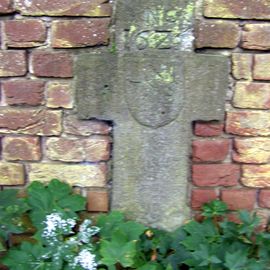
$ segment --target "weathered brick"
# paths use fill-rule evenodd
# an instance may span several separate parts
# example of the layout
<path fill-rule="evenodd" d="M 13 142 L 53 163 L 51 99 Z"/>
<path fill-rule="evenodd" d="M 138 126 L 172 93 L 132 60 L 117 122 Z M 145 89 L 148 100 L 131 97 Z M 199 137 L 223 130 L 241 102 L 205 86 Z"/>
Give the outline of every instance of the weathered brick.
<path fill-rule="evenodd" d="M 103 45 L 107 45 L 109 40 L 109 29 L 110 19 L 106 18 L 100 19 L 88 19 L 72 20 L 68 20 L 54 21 L 52 24 L 52 47 L 57 48 L 64 48 L 81 47 Z"/>
<path fill-rule="evenodd" d="M 72 58 L 70 54 L 63 52 L 58 52 L 38 51 L 33 51 L 31 60 L 32 66 L 32 73 L 37 76 L 40 77 L 59 77 L 66 78 L 71 77 L 73 76 L 72 65 Z"/>
<path fill-rule="evenodd" d="M 236 189 L 234 190 L 222 190 L 221 193 L 221 198 L 228 206 L 230 210 L 238 210 L 243 209 L 252 210 L 254 207 L 256 200 L 256 190 L 240 189 Z"/>
<path fill-rule="evenodd" d="M 81 140 L 76 138 L 72 139 L 73 138 L 48 138 L 46 142 L 46 150 L 48 158 L 52 160 L 59 160 L 69 162 L 79 162 L 83 161 L 83 152 L 84 154 L 83 144 Z"/>
<path fill-rule="evenodd" d="M 68 109 L 73 108 L 73 94 L 70 83 L 52 82 L 47 83 L 46 92 L 47 101 L 46 106 L 50 108 L 64 108 Z"/>
<path fill-rule="evenodd" d="M 93 136 L 88 139 L 85 139 L 84 142 L 85 160 L 95 162 L 100 160 L 105 161 L 109 160 L 110 156 L 110 145 L 111 139 L 107 136 Z"/>
<path fill-rule="evenodd" d="M 78 120 L 76 116 L 72 115 L 70 115 L 64 118 L 64 129 L 65 133 L 74 135 L 89 136 L 95 134 L 106 135 L 110 133 L 111 132 L 111 128 L 107 123 L 100 121 L 94 120 L 88 121 L 90 120 Z"/>
<path fill-rule="evenodd" d="M 5 100 L 8 105 L 26 105 L 35 106 L 40 105 L 43 103 L 44 99 L 44 88 L 45 84 L 43 81 L 39 80 L 15 80 L 13 81 L 3 81 L 2 84 L 2 88 Z"/>
<path fill-rule="evenodd" d="M 270 139 L 266 138 L 250 138 L 246 139 L 235 139 L 234 148 L 235 152 L 233 154 L 233 159 L 238 162 L 247 163 L 266 163 L 270 161 Z"/>
<path fill-rule="evenodd" d="M 86 139 L 78 138 L 49 138 L 46 143 L 47 151 L 48 158 L 52 160 L 57 160 L 69 162 L 74 162 L 91 161 L 89 162 L 105 161 L 109 159 L 110 155 L 110 142 L 109 137 L 105 136 L 94 136 Z"/>
<path fill-rule="evenodd" d="M 38 180 L 42 182 L 48 182 L 52 179 L 56 178 L 66 182 L 73 186 L 94 187 L 105 187 L 106 181 L 107 168 L 105 164 L 92 164 L 82 165 L 60 164 L 40 163 L 36 163 L 28 165 L 29 179 L 30 182 Z"/>
<path fill-rule="evenodd" d="M 235 79 L 239 80 L 242 79 L 247 80 L 251 80 L 252 78 L 252 70 L 253 60 L 253 56 L 252 54 L 234 53 L 232 55 L 232 73 Z"/>
<path fill-rule="evenodd" d="M 243 82 L 239 82 L 237 83 L 236 83 L 234 95 L 233 100 L 233 107 L 244 108 L 266 109 L 270 109 L 270 84 L 268 83 L 255 83 L 249 82 L 251 83 Z"/>
<path fill-rule="evenodd" d="M 6 43 L 8 47 L 34 47 L 42 45 L 45 42 L 46 38 L 46 28 L 44 22 L 40 20 L 36 20 L 33 19 L 29 20 L 17 20 L 5 21 L 4 24 L 4 31 L 6 39 Z"/>
<path fill-rule="evenodd" d="M 47 136 L 54 135 L 59 135 L 62 129 L 61 124 L 61 111 L 38 110 L 30 109 L 14 109 L 0 108 L 0 132 L 3 133 L 28 134 L 37 135 L 43 135 Z"/>
<path fill-rule="evenodd" d="M 270 187 L 270 165 L 266 164 L 268 165 L 243 165 L 242 168 L 242 175 L 241 182 L 246 186 L 256 188 L 266 188 Z"/>
<path fill-rule="evenodd" d="M 192 189 L 191 200 L 191 205 L 192 209 L 196 210 L 200 210 L 201 208 L 204 204 L 209 202 L 218 198 L 217 192 L 215 190 L 211 189 L 194 189 L 193 191 Z"/>
<path fill-rule="evenodd" d="M 47 1 L 41 0 L 32 0 L 28 2 L 24 0 L 16 0 L 16 8 L 20 13 L 24 15 L 37 16 L 47 15 L 48 16 L 83 16 L 98 17 L 102 17 L 111 16 L 112 10 L 112 5 L 106 0 L 93 0 L 89 1 L 73 0 L 45 0 Z"/>
<path fill-rule="evenodd" d="M 41 152 L 40 141 L 39 137 L 5 137 L 3 140 L 3 155 L 4 159 L 10 161 L 21 160 L 32 161 L 36 161 L 40 160 L 41 156 Z"/>
<path fill-rule="evenodd" d="M 213 140 L 209 141 L 203 140 L 197 140 L 192 143 L 192 147 L 193 151 L 192 153 L 193 161 L 200 162 L 212 162 L 223 161 L 226 157 L 228 154 L 229 150 L 230 140 L 226 140 L 225 139 L 221 140 Z"/>
<path fill-rule="evenodd" d="M 106 191 L 89 191 L 87 194 L 87 207 L 88 211 L 93 212 L 108 212 L 109 210 L 109 193 Z"/>
<path fill-rule="evenodd" d="M 260 207 L 266 208 L 270 208 L 270 190 L 261 190 L 259 194 L 259 197 L 258 202 Z"/>
<path fill-rule="evenodd" d="M 223 131 L 224 126 L 222 123 L 214 122 L 196 122 L 195 125 L 194 129 L 194 133 L 196 136 L 207 137 L 212 137 L 221 135 Z"/>
<path fill-rule="evenodd" d="M 16 185 L 23 185 L 25 180 L 24 179 L 24 168 L 22 164 L 11 163 L 7 163 L 1 162 L 0 165 L 0 185 L 9 185 L 7 186 Z"/>
<path fill-rule="evenodd" d="M 254 57 L 254 63 L 253 78 L 256 80 L 270 80 L 270 54 L 256 54 Z"/>
<path fill-rule="evenodd" d="M 240 31 L 237 23 L 219 20 L 215 21 L 201 21 L 197 23 L 195 30 L 195 44 L 196 48 L 202 48 L 206 47 L 217 48 L 234 48 L 238 45 L 240 38 Z"/>
<path fill-rule="evenodd" d="M 6 14 L 14 12 L 13 1 L 14 0 L 0 0 L 0 14 Z"/>
<path fill-rule="evenodd" d="M 25 52 L 23 51 L 9 50 L 11 51 L 0 51 L 0 77 L 20 76 L 24 76 L 26 74 L 27 70 L 26 65 L 26 61 Z"/>
<path fill-rule="evenodd" d="M 248 49 L 262 50 L 266 50 L 270 49 L 270 25 L 266 24 L 246 24 L 243 28 L 242 38 L 241 47 Z"/>
<path fill-rule="evenodd" d="M 227 113 L 226 129 L 227 133 L 228 133 L 245 136 L 266 136 L 270 135 L 270 112 L 268 111 L 232 111 Z"/>
<path fill-rule="evenodd" d="M 204 15 L 207 17 L 216 18 L 230 18 L 251 19 L 270 19 L 270 8 L 268 0 L 247 0 L 243 1 L 235 0 L 204 0 Z"/>
<path fill-rule="evenodd" d="M 194 185 L 199 186 L 205 187 L 216 186 L 233 186 L 238 184 L 238 181 L 240 177 L 240 166 L 235 164 L 199 164 L 201 165 L 197 164 L 192 166 L 192 177 Z"/>

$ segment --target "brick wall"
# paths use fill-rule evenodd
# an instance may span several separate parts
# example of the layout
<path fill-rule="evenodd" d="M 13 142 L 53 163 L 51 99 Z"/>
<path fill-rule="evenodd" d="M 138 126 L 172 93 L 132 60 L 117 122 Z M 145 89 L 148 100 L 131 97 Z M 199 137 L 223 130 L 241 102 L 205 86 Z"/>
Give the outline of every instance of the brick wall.
<path fill-rule="evenodd" d="M 268 216 L 270 205 L 270 120 L 270 56 L 269 52 L 270 46 L 270 5 L 268 0 L 251 0 L 247 1 L 231 0 L 205 0 L 198 7 L 196 28 L 195 32 L 196 38 L 195 45 L 199 53 L 220 53 L 229 55 L 231 62 L 231 91 L 228 95 L 226 107 L 226 118 L 224 123 L 196 123 L 194 129 L 192 178 L 193 186 L 191 197 L 191 206 L 194 210 L 198 210 L 203 202 L 216 198 L 220 198 L 227 203 L 232 210 L 247 208 L 251 210 L 255 209 L 264 217 Z"/>
<path fill-rule="evenodd" d="M 0 114 L 1 151 L 0 172 L 0 185 L 2 189 L 8 186 L 22 186 L 33 180 L 48 180 L 52 178 L 59 178 L 77 186 L 86 186 L 83 193 L 88 195 L 89 211 L 108 211 L 108 178 L 111 138 L 111 126 L 105 122 L 91 121 L 80 121 L 76 119 L 74 99 L 73 63 L 78 53 L 83 51 L 102 50 L 107 50 L 106 46 L 109 42 L 109 29 L 112 7 L 108 0 L 99 0 L 84 1 L 78 0 L 31 0 L 0 0 L 1 39 L 0 62 L 1 91 Z"/>

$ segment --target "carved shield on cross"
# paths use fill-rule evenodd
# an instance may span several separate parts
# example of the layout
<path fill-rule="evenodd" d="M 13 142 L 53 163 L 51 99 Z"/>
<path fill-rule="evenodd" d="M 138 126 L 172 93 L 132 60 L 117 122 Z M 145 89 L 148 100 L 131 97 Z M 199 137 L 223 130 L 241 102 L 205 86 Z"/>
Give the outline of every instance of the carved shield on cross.
<path fill-rule="evenodd" d="M 164 126 L 175 120 L 178 116 L 183 107 L 184 101 L 183 69 L 181 63 L 171 62 L 166 58 L 157 57 L 151 60 L 144 57 L 142 58 L 138 57 L 133 59 L 127 58 L 126 69 L 127 74 L 125 80 L 125 96 L 131 116 L 141 124 L 149 127 L 156 128 Z"/>

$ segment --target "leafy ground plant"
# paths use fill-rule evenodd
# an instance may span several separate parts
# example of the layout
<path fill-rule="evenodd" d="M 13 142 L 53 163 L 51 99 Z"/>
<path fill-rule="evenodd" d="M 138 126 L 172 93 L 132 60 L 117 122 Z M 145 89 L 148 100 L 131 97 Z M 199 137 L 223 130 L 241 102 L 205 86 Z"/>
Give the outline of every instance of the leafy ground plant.
<path fill-rule="evenodd" d="M 15 190 L 7 190 L 0 192 L 0 234 L 3 244 L 0 248 L 3 250 L 8 247 L 1 261 L 12 270 L 125 270 L 185 270 L 189 269 L 198 270 L 264 270 L 269 269 L 270 255 L 270 233 L 258 231 L 259 221 L 257 216 L 244 211 L 239 213 L 239 223 L 232 222 L 227 219 L 227 206 L 222 202 L 217 200 L 205 205 L 202 212 L 204 219 L 200 222 L 192 220 L 173 232 L 168 232 L 148 227 L 134 221 L 126 220 L 122 213 L 114 212 L 99 216 L 94 227 L 90 219 L 81 219 L 80 213 L 85 210 L 86 199 L 81 196 L 73 194 L 70 186 L 57 180 L 53 180 L 46 185 L 36 181 L 28 187 L 24 198 L 18 198 Z M 30 242 L 23 242 L 19 245 L 9 247 L 7 241 L 10 235 L 23 233 L 29 224 L 25 220 L 35 229 Z"/>

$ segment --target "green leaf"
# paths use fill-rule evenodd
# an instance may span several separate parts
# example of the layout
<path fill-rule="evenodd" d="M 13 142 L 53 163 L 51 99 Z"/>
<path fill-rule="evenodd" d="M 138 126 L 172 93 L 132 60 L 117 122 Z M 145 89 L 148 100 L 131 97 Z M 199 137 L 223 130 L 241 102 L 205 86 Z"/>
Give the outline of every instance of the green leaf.
<path fill-rule="evenodd" d="M 142 235 L 147 228 L 143 225 L 133 221 L 130 221 L 120 224 L 118 228 L 116 229 L 121 231 L 128 237 L 126 238 L 130 241 L 134 240 L 138 240 L 140 236 L 141 235 Z"/>
<path fill-rule="evenodd" d="M 238 251 L 234 253 L 230 253 L 226 252 L 225 257 L 225 266 L 229 268 L 231 270 L 238 270 L 243 269 L 247 261 L 247 254 L 241 250 L 238 250 Z"/>
<path fill-rule="evenodd" d="M 122 223 L 124 222 L 124 216 L 123 214 L 119 212 L 114 211 L 106 215 L 101 215 L 98 217 L 97 224 L 98 227 L 101 228 L 100 233 L 101 238 L 105 240 L 106 239 L 110 239 L 113 231 L 116 228 Z"/>
<path fill-rule="evenodd" d="M 52 211 L 53 209 L 53 199 L 50 192 L 42 183 L 34 181 L 28 188 L 27 191 L 28 195 L 27 200 L 30 206 L 31 206 L 33 210 L 37 209 L 48 213 Z"/>
<path fill-rule="evenodd" d="M 138 268 L 135 270 L 156 270 L 163 269 L 160 264 L 153 262 L 149 262 Z M 167 269 L 166 267 L 166 270 L 174 270 L 171 268 Z"/>
<path fill-rule="evenodd" d="M 56 179 L 52 179 L 48 185 L 48 189 L 53 196 L 55 200 L 59 200 L 68 196 L 69 196 L 70 193 L 72 193 L 72 191 L 71 187 L 67 183 L 61 182 L 60 181 Z"/>
<path fill-rule="evenodd" d="M 214 200 L 209 203 L 204 204 L 202 208 L 203 210 L 202 215 L 206 217 L 212 218 L 213 217 L 224 216 L 228 212 L 228 208 L 226 204 L 223 202 L 219 200 Z"/>
<path fill-rule="evenodd" d="M 70 210 L 75 212 L 80 211 L 86 210 L 85 209 L 86 199 L 83 197 L 79 195 L 69 195 L 59 200 L 58 203 L 60 207 L 66 210 Z"/>
<path fill-rule="evenodd" d="M 123 267 L 130 267 L 132 266 L 134 262 L 134 258 L 136 254 L 136 242 L 134 241 L 128 242 L 124 244 L 123 243 L 123 239 L 120 239 L 118 242 L 117 239 L 113 239 L 115 240 L 110 242 L 105 240 L 101 242 L 101 246 L 100 253 L 103 258 L 102 259 L 102 263 L 108 266 L 115 265 L 116 263 L 120 263 Z"/>

